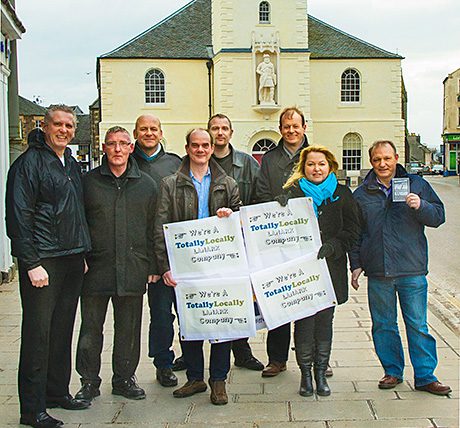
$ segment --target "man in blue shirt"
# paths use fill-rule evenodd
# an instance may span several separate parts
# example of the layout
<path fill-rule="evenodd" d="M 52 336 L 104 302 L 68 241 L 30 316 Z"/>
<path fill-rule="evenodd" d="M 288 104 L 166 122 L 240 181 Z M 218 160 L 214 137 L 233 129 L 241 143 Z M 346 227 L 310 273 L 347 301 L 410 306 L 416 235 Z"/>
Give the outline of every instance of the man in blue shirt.
<path fill-rule="evenodd" d="M 172 287 L 177 285 L 171 273 L 163 233 L 163 224 L 202 218 L 216 215 L 220 217 L 228 216 L 241 206 L 237 183 L 220 168 L 216 161 L 210 158 L 214 151 L 214 145 L 210 135 L 206 129 L 197 128 L 189 132 L 186 137 L 186 154 L 177 173 L 163 179 L 160 194 L 155 224 L 155 252 L 157 257 L 158 269 L 166 285 Z M 203 341 L 182 341 L 182 348 L 186 369 L 187 381 L 185 385 L 173 392 L 174 397 L 179 398 L 187 397 L 206 390 L 207 386 L 204 380 Z M 211 344 L 210 369 L 209 384 L 211 388 L 211 402 L 216 405 L 227 404 L 228 398 L 226 393 L 225 382 L 230 366 L 230 356 L 231 342 Z"/>

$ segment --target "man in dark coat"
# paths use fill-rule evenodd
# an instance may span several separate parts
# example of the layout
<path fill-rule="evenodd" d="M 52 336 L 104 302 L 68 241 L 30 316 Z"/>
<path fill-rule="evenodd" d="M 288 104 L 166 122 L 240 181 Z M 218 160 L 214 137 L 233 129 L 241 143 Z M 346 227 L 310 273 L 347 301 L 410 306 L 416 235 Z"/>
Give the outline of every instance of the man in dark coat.
<path fill-rule="evenodd" d="M 450 387 L 439 382 L 434 373 L 437 364 L 436 341 L 429 333 L 427 322 L 427 302 L 428 286 L 426 278 L 428 263 L 428 252 L 425 227 L 437 227 L 445 222 L 444 205 L 429 184 L 421 176 L 408 174 L 402 165 L 398 164 L 398 155 L 393 141 L 375 141 L 369 149 L 369 158 L 373 168 L 366 177 L 362 185 L 355 190 L 354 197 L 362 211 L 362 232 L 360 241 L 350 254 L 350 261 L 352 272 L 352 286 L 357 290 L 359 286 L 358 279 L 363 271 L 368 277 L 368 299 L 372 322 L 372 333 L 375 349 L 384 370 L 384 375 L 377 385 L 381 389 L 391 389 L 403 381 L 403 373 L 405 366 L 403 348 L 397 322 L 397 300 L 400 305 L 405 324 L 410 357 L 413 366 L 415 389 L 438 395 L 448 395 L 451 391 Z M 406 181 L 408 189 L 404 201 L 393 200 L 394 180 Z"/>
<path fill-rule="evenodd" d="M 146 289 L 146 283 L 151 281 L 157 271 L 153 250 L 153 231 L 157 192 L 157 187 L 152 178 L 140 171 L 136 162 L 130 155 L 134 149 L 129 134 L 124 128 L 116 126 L 107 131 L 103 145 L 104 156 L 101 165 L 84 177 L 84 197 L 86 214 L 92 242 L 92 250 L 87 257 L 89 269 L 84 281 L 81 302 L 81 325 L 77 353 L 77 370 L 81 377 L 82 387 L 76 396 L 89 400 L 99 395 L 101 355 L 103 340 L 103 326 L 109 301 L 113 301 L 114 333 L 112 393 L 131 399 L 145 399 L 145 391 L 136 384 L 135 373 L 140 355 L 140 342 L 143 296 Z"/>
<path fill-rule="evenodd" d="M 89 235 L 84 212 L 80 169 L 67 146 L 75 136 L 76 118 L 74 111 L 68 106 L 58 105 L 50 108 L 45 115 L 43 130 L 34 130 L 29 136 L 29 149 L 13 163 L 8 175 L 6 199 L 6 223 L 8 236 L 11 240 L 12 255 L 18 258 L 20 291 L 23 313 L 18 383 L 21 415 L 20 423 L 24 425 L 53 428 L 62 425 L 62 421 L 53 418 L 46 413 L 46 407 L 60 407 L 71 410 L 87 408 L 89 403 L 76 400 L 69 394 L 69 384 L 71 372 L 71 343 L 76 310 L 81 290 L 85 266 L 84 255 L 90 248 Z"/>
<path fill-rule="evenodd" d="M 172 347 L 174 336 L 173 322 L 175 318 L 172 312 L 172 308 L 174 301 L 174 292 L 172 288 L 165 285 L 161 276 L 156 276 L 157 281 L 148 283 L 148 299 L 150 311 L 149 342 L 149 357 L 153 358 L 153 363 L 156 368 L 156 378 L 161 385 L 167 387 L 176 386 L 178 382 L 176 377 L 172 370 L 174 358 Z M 160 119 L 152 115 L 142 115 L 137 118 L 133 133 L 136 140 L 133 156 L 136 160 L 141 170 L 153 178 L 159 189 L 162 178 L 175 173 L 180 166 L 181 160 L 178 155 L 165 152 L 161 142 L 163 135 Z"/>
<path fill-rule="evenodd" d="M 300 151 L 309 145 L 305 134 L 307 127 L 304 115 L 300 110 L 294 107 L 288 107 L 281 112 L 279 123 L 279 128 L 282 138 L 276 147 L 265 153 L 263 157 L 259 177 L 257 181 L 256 196 L 258 202 L 267 202 L 275 200 L 275 197 L 282 193 L 282 187 L 291 174 L 294 166 L 299 160 Z M 288 358 L 291 332 L 290 334 L 290 323 L 281 326 L 268 332 L 267 343 L 268 365 L 262 372 L 262 377 L 273 377 L 286 370 L 286 362 Z"/>
<path fill-rule="evenodd" d="M 162 276 L 166 285 L 172 287 L 176 285 L 170 269 L 163 232 L 163 224 L 181 221 L 204 218 L 216 215 L 220 217 L 229 216 L 231 212 L 240 208 L 241 202 L 238 191 L 237 183 L 223 171 L 211 157 L 214 149 L 211 137 L 207 130 L 199 128 L 188 132 L 186 139 L 186 149 L 187 155 L 183 160 L 178 172 L 171 176 L 165 178 L 162 182 L 155 226 L 155 248 L 159 272 Z M 203 341 L 183 341 L 182 348 L 187 371 L 187 381 L 185 385 L 173 392 L 174 397 L 179 398 L 187 397 L 205 391 L 207 387 L 204 378 Z M 225 383 L 230 366 L 230 356 L 231 342 L 212 343 L 209 369 L 210 373 L 209 384 L 211 388 L 211 402 L 216 405 L 228 404 Z"/>
<path fill-rule="evenodd" d="M 259 170 L 259 163 L 250 155 L 241 151 L 234 149 L 230 142 L 233 134 L 233 130 L 231 121 L 226 115 L 220 114 L 216 114 L 209 119 L 207 127 L 213 139 L 214 145 L 214 152 L 212 156 L 223 170 L 237 182 L 240 195 L 243 205 L 248 205 L 254 202 L 256 181 Z M 264 366 L 258 359 L 253 356 L 251 348 L 248 342 L 248 338 L 244 338 L 232 341 L 232 349 L 235 360 L 235 366 L 259 371 L 263 370 Z"/>

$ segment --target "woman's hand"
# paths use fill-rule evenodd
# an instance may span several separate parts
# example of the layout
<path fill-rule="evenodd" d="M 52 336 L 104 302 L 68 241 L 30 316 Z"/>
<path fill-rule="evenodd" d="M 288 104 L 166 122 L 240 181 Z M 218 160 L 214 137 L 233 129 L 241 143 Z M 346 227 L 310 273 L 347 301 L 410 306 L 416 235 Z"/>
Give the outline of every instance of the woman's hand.
<path fill-rule="evenodd" d="M 219 218 L 228 217 L 233 213 L 232 209 L 223 207 L 224 208 L 219 208 L 216 212 L 216 214 Z"/>

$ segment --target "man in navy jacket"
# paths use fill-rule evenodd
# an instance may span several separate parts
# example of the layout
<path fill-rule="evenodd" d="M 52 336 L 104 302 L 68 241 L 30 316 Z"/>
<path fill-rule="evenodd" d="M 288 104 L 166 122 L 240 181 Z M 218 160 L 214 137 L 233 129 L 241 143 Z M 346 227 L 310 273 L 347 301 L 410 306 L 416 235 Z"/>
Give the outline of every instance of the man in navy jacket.
<path fill-rule="evenodd" d="M 379 389 L 391 389 L 403 381 L 404 355 L 397 323 L 397 310 L 396 303 L 398 297 L 406 328 L 410 358 L 414 369 L 415 389 L 439 395 L 448 395 L 452 388 L 439 382 L 434 374 L 437 364 L 436 341 L 428 332 L 427 319 L 427 282 L 426 278 L 428 261 L 427 239 L 424 232 L 425 226 L 437 227 L 445 222 L 444 205 L 429 184 L 422 177 L 407 174 L 406 170 L 399 164 L 395 146 L 391 141 L 377 141 L 369 148 L 369 156 L 373 169 L 369 172 L 361 186 L 353 194 L 361 209 L 362 219 L 362 233 L 360 241 L 350 256 L 352 275 L 352 287 L 359 289 L 358 279 L 363 271 L 368 278 L 368 298 L 372 321 L 372 333 L 376 352 L 386 374 L 378 383 Z M 394 178 L 408 178 L 410 189 L 403 202 L 395 202 L 393 196 Z"/>

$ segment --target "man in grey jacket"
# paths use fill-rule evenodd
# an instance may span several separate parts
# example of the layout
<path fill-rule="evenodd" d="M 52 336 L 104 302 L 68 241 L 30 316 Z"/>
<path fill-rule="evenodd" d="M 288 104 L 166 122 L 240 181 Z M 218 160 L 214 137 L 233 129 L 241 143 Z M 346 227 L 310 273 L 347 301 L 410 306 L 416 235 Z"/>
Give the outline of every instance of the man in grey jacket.
<path fill-rule="evenodd" d="M 213 157 L 225 172 L 237 182 L 240 195 L 243 205 L 248 205 L 254 202 L 256 181 L 259 170 L 259 164 L 251 155 L 235 149 L 230 143 L 233 133 L 233 129 L 231 121 L 226 115 L 220 114 L 216 114 L 209 119 L 207 128 L 213 139 L 214 145 L 214 150 Z M 248 342 L 248 338 L 243 338 L 232 342 L 232 349 L 235 360 L 235 366 L 242 367 L 252 370 L 261 371 L 264 367 L 262 363 L 253 356 L 251 348 Z"/>

